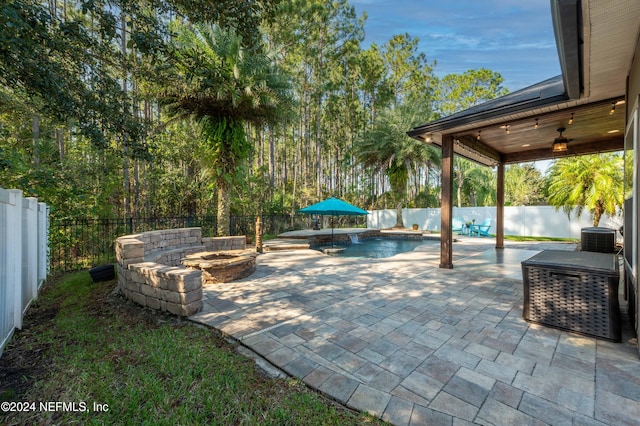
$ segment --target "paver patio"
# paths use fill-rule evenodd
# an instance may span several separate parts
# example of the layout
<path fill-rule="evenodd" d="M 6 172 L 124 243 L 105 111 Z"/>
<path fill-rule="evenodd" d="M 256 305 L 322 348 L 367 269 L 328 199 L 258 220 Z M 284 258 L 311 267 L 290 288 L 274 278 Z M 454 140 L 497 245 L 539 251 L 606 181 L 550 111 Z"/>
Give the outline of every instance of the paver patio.
<path fill-rule="evenodd" d="M 190 318 L 229 334 L 284 371 L 347 406 L 373 414 L 397 425 L 454 425 L 463 424 L 531 425 L 550 424 L 610 425 L 637 424 L 640 420 L 640 361 L 626 315 L 623 326 L 623 343 L 619 344 L 527 323 L 522 318 L 522 284 L 520 262 L 547 248 L 574 250 L 571 244 L 507 244 L 505 250 L 495 250 L 494 241 L 468 238 L 454 244 L 454 270 L 439 269 L 439 242 L 428 243 L 415 251 L 384 259 L 364 259 L 329 257 L 311 249 L 260 254 L 256 272 L 248 279 L 204 288 L 204 310 Z"/>

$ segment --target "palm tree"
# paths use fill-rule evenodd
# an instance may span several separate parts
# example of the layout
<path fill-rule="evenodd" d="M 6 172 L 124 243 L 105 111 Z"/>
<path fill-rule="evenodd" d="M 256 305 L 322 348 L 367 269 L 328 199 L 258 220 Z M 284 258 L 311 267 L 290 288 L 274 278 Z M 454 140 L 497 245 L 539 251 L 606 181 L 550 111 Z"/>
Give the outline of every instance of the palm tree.
<path fill-rule="evenodd" d="M 399 106 L 387 109 L 379 113 L 371 129 L 367 131 L 355 147 L 357 159 L 365 166 L 373 168 L 374 172 L 384 172 L 389 179 L 391 194 L 396 210 L 396 227 L 404 227 L 402 215 L 402 204 L 405 198 L 410 171 L 415 167 L 428 163 L 439 163 L 440 159 L 437 151 L 431 146 L 408 137 L 405 132 L 427 115 L 416 106 L 399 105 Z"/>
<path fill-rule="evenodd" d="M 470 161 L 455 155 L 454 160 L 454 177 L 456 185 L 457 205 L 458 208 L 462 207 L 462 192 L 469 174 L 474 167 L 477 167 Z"/>
<path fill-rule="evenodd" d="M 614 215 L 618 209 L 622 207 L 623 201 L 623 161 L 621 156 L 616 154 L 597 154 L 557 160 L 550 168 L 548 194 L 550 204 L 562 209 L 569 217 L 573 209 L 578 208 L 576 213 L 579 218 L 585 208 L 590 211 L 593 219 L 593 225 L 597 227 L 603 214 Z"/>
<path fill-rule="evenodd" d="M 199 122 L 202 136 L 208 145 L 208 165 L 216 185 L 218 195 L 217 222 L 217 235 L 222 236 L 228 235 L 230 219 L 230 190 L 251 150 L 251 145 L 245 134 L 245 123 L 274 125 L 284 119 L 292 110 L 292 98 L 289 79 L 275 67 L 267 55 L 257 50 L 248 51 L 243 46 L 241 37 L 232 30 L 223 30 L 212 24 L 198 24 L 179 27 L 172 54 L 175 68 L 170 69 L 171 76 L 164 82 L 159 97 L 175 120 L 192 116 Z"/>

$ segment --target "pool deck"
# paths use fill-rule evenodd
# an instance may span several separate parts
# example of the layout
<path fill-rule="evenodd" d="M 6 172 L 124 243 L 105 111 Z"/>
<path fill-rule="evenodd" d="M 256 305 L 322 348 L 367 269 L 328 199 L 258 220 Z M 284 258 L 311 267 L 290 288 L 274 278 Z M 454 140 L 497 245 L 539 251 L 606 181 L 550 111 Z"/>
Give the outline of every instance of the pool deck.
<path fill-rule="evenodd" d="M 462 425 L 466 424 L 525 425 L 561 424 L 610 425 L 637 424 L 640 420 L 640 362 L 634 337 L 623 308 L 623 343 L 618 344 L 528 323 L 522 319 L 522 284 L 520 262 L 545 249 L 574 250 L 574 244 L 544 243 L 506 243 L 504 250 L 495 250 L 495 240 L 464 237 L 453 245 L 454 270 L 439 269 L 439 245 L 431 243 L 387 259 L 336 258 L 311 250 L 278 251 L 260 254 L 255 274 L 240 281 L 204 287 L 204 310 L 189 319 L 221 330 L 290 375 L 299 378 L 309 386 L 354 409 L 365 411 L 397 425 Z"/>

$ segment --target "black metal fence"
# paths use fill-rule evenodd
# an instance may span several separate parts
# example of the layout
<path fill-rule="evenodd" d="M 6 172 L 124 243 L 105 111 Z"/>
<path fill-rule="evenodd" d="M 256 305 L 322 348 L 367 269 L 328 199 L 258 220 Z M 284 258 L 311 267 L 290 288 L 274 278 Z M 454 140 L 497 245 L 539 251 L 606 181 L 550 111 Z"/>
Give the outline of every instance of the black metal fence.
<path fill-rule="evenodd" d="M 217 222 L 215 216 L 203 217 L 128 218 L 118 219 L 65 219 L 59 220 L 53 217 L 50 221 L 49 238 L 50 272 L 55 273 L 87 269 L 97 265 L 106 264 L 115 262 L 114 240 L 120 236 L 154 230 L 190 227 L 201 227 L 204 238 L 214 236 Z M 309 218 L 305 216 L 275 215 L 263 215 L 262 219 L 263 223 L 263 234 L 278 234 L 286 231 L 305 227 Z M 230 235 L 246 235 L 249 242 L 254 242 L 256 216 L 232 216 L 230 227 Z"/>

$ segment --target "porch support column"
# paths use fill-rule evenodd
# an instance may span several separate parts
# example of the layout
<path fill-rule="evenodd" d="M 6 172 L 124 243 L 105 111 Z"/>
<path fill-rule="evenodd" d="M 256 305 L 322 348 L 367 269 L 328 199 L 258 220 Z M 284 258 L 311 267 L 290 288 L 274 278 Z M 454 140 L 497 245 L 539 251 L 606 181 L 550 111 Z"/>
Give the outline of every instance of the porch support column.
<path fill-rule="evenodd" d="M 499 163 L 497 167 L 497 183 L 496 216 L 496 249 L 504 249 L 504 163 Z"/>
<path fill-rule="evenodd" d="M 452 135 L 443 135 L 441 149 L 442 147 L 442 155 L 441 208 L 441 243 L 440 268 L 449 269 L 453 269 L 452 256 L 452 210 L 453 188 L 453 168 L 454 144 Z"/>

